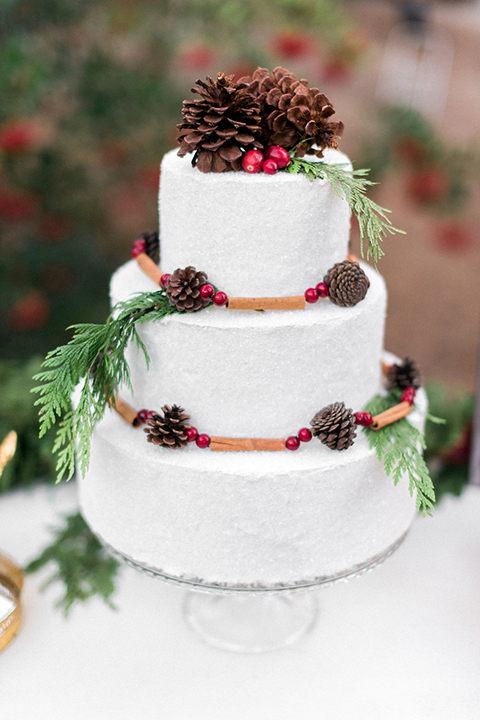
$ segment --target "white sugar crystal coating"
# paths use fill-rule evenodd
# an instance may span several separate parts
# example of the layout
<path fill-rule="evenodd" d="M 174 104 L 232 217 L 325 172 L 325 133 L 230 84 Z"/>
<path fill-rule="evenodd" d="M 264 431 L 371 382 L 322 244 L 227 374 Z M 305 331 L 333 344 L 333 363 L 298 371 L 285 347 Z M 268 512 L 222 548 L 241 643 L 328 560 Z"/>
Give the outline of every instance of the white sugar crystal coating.
<path fill-rule="evenodd" d="M 243 172 L 217 173 L 204 174 L 192 167 L 190 157 L 179 158 L 174 150 L 164 157 L 161 167 L 160 206 L 161 268 L 171 274 L 176 268 L 191 265 L 207 272 L 214 284 L 231 296 L 269 296 L 302 295 L 308 287 L 315 286 L 335 263 L 345 259 L 348 251 L 350 213 L 347 204 L 335 194 L 327 180 L 310 181 L 304 176 L 280 172 L 273 177 L 263 173 L 249 175 Z M 350 165 L 347 157 L 338 151 L 326 150 L 324 160 L 329 163 Z"/>
<path fill-rule="evenodd" d="M 141 429 L 132 429 L 110 409 L 94 431 L 90 468 L 79 484 L 82 512 L 94 531 L 124 556 L 170 575 L 219 583 L 288 583 L 341 574 L 383 553 L 407 531 L 416 510 L 405 479 L 395 487 L 358 428 L 355 444 L 344 452 L 332 451 L 315 439 L 295 452 L 213 452 L 190 445 L 177 451 L 150 445 Z M 137 328 L 152 360 L 148 372 L 143 355 L 130 347 L 128 353 L 134 397 L 124 389 L 120 395 L 134 407 L 158 410 L 165 404 L 183 406 L 200 432 L 233 437 L 288 437 L 307 425 L 318 410 L 337 400 L 358 412 L 381 388 L 380 371 L 386 303 L 385 283 L 374 269 L 362 265 L 371 282 L 366 298 L 350 309 L 324 301 L 297 311 L 243 312 L 211 307 L 194 314 L 175 314 Z M 172 152 L 163 159 L 160 195 L 162 272 L 190 265 L 207 272 L 211 282 L 231 296 L 268 296 L 299 295 L 322 280 L 328 269 L 347 257 L 350 215 L 346 203 L 335 196 L 329 183 L 283 173 L 272 176 L 241 173 L 203 174 Z M 111 304 L 156 287 L 132 260 L 116 272 L 111 283 Z M 425 413 L 425 395 L 420 391 L 414 421 L 420 427 Z M 348 158 L 334 151 L 327 153 L 327 162 L 348 162 Z"/>

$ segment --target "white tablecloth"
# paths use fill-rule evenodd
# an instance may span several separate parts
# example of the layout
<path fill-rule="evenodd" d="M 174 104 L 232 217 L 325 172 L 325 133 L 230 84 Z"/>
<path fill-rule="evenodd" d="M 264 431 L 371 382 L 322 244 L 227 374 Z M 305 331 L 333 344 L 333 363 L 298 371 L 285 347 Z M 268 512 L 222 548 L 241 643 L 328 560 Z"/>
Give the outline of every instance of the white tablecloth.
<path fill-rule="evenodd" d="M 24 591 L 24 623 L 20 634 L 0 656 L 0 716 L 8 720 L 176 720 L 260 718 L 286 720 L 362 720 L 478 720 L 480 716 L 480 488 L 469 488 L 460 499 L 447 498 L 431 518 L 418 518 L 404 544 L 383 566 L 359 578 L 318 591 L 321 612 L 315 629 L 294 647 L 259 655 L 235 654 L 209 647 L 185 625 L 182 615 L 184 590 L 155 581 L 129 568 L 122 569 L 115 598 L 117 613 L 96 599 L 74 608 L 67 620 L 53 606 L 60 593 L 57 585 L 39 593 L 48 571 L 27 578 Z M 41 487 L 0 497 L 0 549 L 24 564 L 51 540 L 48 526 L 59 525 L 59 515 L 77 509 L 74 483 L 56 488 Z"/>

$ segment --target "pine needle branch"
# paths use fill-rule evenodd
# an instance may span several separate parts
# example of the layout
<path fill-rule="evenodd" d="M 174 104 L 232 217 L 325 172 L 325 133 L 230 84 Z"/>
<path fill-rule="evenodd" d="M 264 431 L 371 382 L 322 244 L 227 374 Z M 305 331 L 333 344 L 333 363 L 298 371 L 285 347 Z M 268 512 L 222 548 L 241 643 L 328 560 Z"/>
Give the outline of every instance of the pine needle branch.
<path fill-rule="evenodd" d="M 53 451 L 57 453 L 57 482 L 65 477 L 67 481 L 74 475 L 76 449 L 80 470 L 84 474 L 88 468 L 90 453 L 90 441 L 95 425 L 103 416 L 106 407 L 112 404 L 120 386 L 131 388 L 129 368 L 125 356 L 126 347 L 132 342 L 143 353 L 148 367 L 149 359 L 148 352 L 137 331 L 136 324 L 160 319 L 176 311 L 168 302 L 164 290 L 155 292 L 139 294 L 115 307 L 104 325 L 80 324 L 72 326 L 74 333 L 70 342 L 48 353 L 42 367 L 47 368 L 33 377 L 41 384 L 31 390 L 39 395 L 34 405 L 39 406 L 40 438 L 60 419 Z M 78 406 L 72 410 L 70 396 L 83 379 Z"/>
<path fill-rule="evenodd" d="M 318 179 L 326 179 L 331 184 L 336 195 L 341 198 L 346 200 L 351 210 L 358 220 L 360 232 L 360 248 L 362 259 L 364 255 L 364 244 L 367 243 L 366 259 L 372 258 L 376 267 L 379 260 L 384 254 L 380 243 L 387 234 L 406 234 L 401 230 L 393 226 L 387 214 L 391 212 L 368 198 L 366 194 L 368 188 L 377 184 L 365 178 L 369 170 L 361 169 L 350 171 L 347 165 L 332 165 L 322 162 L 315 162 L 291 156 L 291 160 L 285 170 L 293 174 L 304 174 L 311 181 Z"/>
<path fill-rule="evenodd" d="M 422 453 L 425 448 L 425 442 L 423 434 L 409 422 L 407 418 L 403 418 L 379 430 L 372 430 L 365 428 L 370 447 L 375 449 L 378 459 L 383 462 L 384 468 L 387 475 L 392 477 L 396 486 L 402 477 L 408 477 L 410 496 L 416 491 L 416 509 L 424 515 L 429 514 L 434 505 L 435 499 L 434 486 Z M 399 392 L 394 390 L 386 397 L 377 395 L 369 402 L 365 409 L 373 415 L 383 412 L 397 403 L 399 399 Z"/>
<path fill-rule="evenodd" d="M 115 589 L 115 580 L 120 564 L 109 555 L 90 530 L 80 513 L 65 517 L 65 527 L 53 530 L 55 538 L 51 545 L 47 546 L 38 557 L 30 562 L 25 568 L 25 573 L 34 573 L 52 564 L 57 568 L 42 586 L 43 590 L 57 580 L 63 581 L 64 589 L 63 597 L 57 602 L 57 607 L 63 607 L 66 616 L 75 602 L 85 602 L 95 595 L 99 595 L 110 607 L 115 608 L 110 599 Z"/>

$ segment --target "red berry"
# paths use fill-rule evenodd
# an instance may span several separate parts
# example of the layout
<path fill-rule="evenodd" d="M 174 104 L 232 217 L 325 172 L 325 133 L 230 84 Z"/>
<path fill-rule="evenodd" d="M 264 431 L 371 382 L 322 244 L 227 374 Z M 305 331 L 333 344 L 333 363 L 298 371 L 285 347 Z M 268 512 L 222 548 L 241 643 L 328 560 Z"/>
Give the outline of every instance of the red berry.
<path fill-rule="evenodd" d="M 244 170 L 250 173 L 258 173 L 262 169 L 262 165 L 264 161 L 264 156 L 262 152 L 258 150 L 251 150 L 246 152 L 242 159 L 242 166 Z"/>
<path fill-rule="evenodd" d="M 153 417 L 154 413 L 154 412 L 149 410 L 149 411 L 146 412 L 146 421 L 147 421 Z"/>
<path fill-rule="evenodd" d="M 145 239 L 137 239 L 134 244 L 131 254 L 132 258 L 136 258 L 139 254 L 144 253 L 145 253 L 147 248 Z"/>
<path fill-rule="evenodd" d="M 329 289 L 327 285 L 323 282 L 321 282 L 317 284 L 315 288 L 318 294 L 321 298 L 324 298 L 329 296 Z"/>
<path fill-rule="evenodd" d="M 356 412 L 358 413 L 354 413 L 355 421 L 356 424 L 359 425 L 363 425 L 364 423 L 364 418 L 365 414 L 362 412 Z"/>
<path fill-rule="evenodd" d="M 197 428 L 193 427 L 188 428 L 186 432 L 188 442 L 193 442 L 196 440 L 198 436 L 198 432 Z"/>
<path fill-rule="evenodd" d="M 272 160 L 277 163 L 278 169 L 282 169 L 287 167 L 291 160 L 289 153 L 283 147 L 276 145 L 267 148 L 265 152 L 265 156 L 267 160 Z"/>
<path fill-rule="evenodd" d="M 171 275 L 172 274 L 166 273 L 162 275 L 160 279 L 160 285 L 164 288 L 166 288 L 168 280 Z"/>
<path fill-rule="evenodd" d="M 147 414 L 150 412 L 146 409 L 142 409 L 137 412 L 136 420 L 137 418 L 138 423 L 143 424 L 145 423 L 147 419 Z"/>
<path fill-rule="evenodd" d="M 405 390 L 402 394 L 400 400 L 402 402 L 407 402 L 411 404 L 411 406 L 414 402 L 414 400 L 416 392 L 414 388 L 410 387 L 405 389 Z"/>
<path fill-rule="evenodd" d="M 28 150 L 37 143 L 38 135 L 38 127 L 32 122 L 28 120 L 9 121 L 0 128 L 0 148 L 4 153 L 13 154 L 19 154 Z"/>
<path fill-rule="evenodd" d="M 319 297 L 317 290 L 314 288 L 308 288 L 305 292 L 305 298 L 308 303 L 314 303 L 318 301 Z"/>
<path fill-rule="evenodd" d="M 200 448 L 205 448 L 209 446 L 211 440 L 209 435 L 205 434 L 200 434 L 196 439 L 196 445 Z"/>
<path fill-rule="evenodd" d="M 287 449 L 292 451 L 297 450 L 300 446 L 300 440 L 295 436 L 291 436 L 286 439 L 285 444 Z"/>
<path fill-rule="evenodd" d="M 298 433 L 298 439 L 302 442 L 308 442 L 312 439 L 312 435 L 311 431 L 307 428 L 301 428 Z"/>
<path fill-rule="evenodd" d="M 228 301 L 228 297 L 225 292 L 219 291 L 214 294 L 212 299 L 213 303 L 217 306 L 221 306 L 225 305 Z"/>
<path fill-rule="evenodd" d="M 209 298 L 214 293 L 214 289 L 212 285 L 207 284 L 200 287 L 200 296 L 204 299 Z"/>
<path fill-rule="evenodd" d="M 363 425 L 366 427 L 370 426 L 373 422 L 373 418 L 371 414 L 372 413 L 367 412 L 363 413 L 364 416 L 363 421 Z"/>
<path fill-rule="evenodd" d="M 265 161 L 262 166 L 262 170 L 266 173 L 272 175 L 276 173 L 278 169 L 278 167 L 277 163 L 273 160 L 269 159 L 270 160 L 265 160 Z"/>

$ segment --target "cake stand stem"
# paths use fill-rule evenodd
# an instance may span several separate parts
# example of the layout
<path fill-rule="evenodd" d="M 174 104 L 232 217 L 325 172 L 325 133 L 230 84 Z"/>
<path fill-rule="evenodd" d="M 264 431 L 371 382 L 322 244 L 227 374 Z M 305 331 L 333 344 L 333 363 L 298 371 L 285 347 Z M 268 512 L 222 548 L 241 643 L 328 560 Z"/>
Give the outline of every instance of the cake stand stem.
<path fill-rule="evenodd" d="M 314 592 L 240 594 L 209 594 L 194 591 L 187 594 L 184 607 L 186 621 L 206 642 L 217 647 L 235 652 L 258 653 L 274 650 L 291 645 L 313 628 L 317 617 L 317 598 Z"/>

